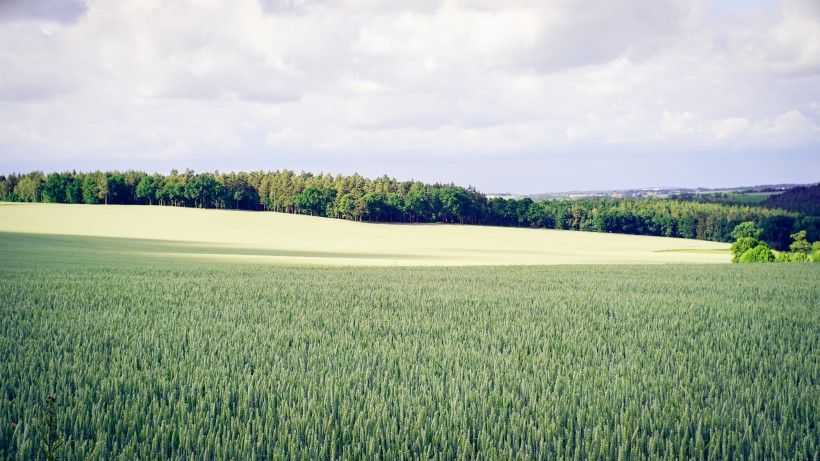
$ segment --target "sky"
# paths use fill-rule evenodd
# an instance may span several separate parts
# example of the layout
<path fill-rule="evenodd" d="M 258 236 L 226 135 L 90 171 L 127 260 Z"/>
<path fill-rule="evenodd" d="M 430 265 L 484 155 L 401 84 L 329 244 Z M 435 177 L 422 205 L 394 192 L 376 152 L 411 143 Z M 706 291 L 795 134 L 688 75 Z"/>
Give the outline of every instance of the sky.
<path fill-rule="evenodd" d="M 486 193 L 520 193 L 669 186 L 713 187 L 820 182 L 820 1 L 814 0 L 417 0 L 405 2 L 385 0 L 0 0 L 0 172 L 126 170 L 168 173 L 171 169 L 219 172 L 290 169 L 299 172 L 346 174 L 471 185 Z"/>

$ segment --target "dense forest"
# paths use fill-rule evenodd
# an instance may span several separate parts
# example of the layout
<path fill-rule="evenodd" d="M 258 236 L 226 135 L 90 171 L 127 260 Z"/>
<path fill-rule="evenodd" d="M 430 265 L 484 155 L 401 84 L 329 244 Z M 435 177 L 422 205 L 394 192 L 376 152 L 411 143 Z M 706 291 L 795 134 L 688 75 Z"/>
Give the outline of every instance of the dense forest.
<path fill-rule="evenodd" d="M 788 249 L 792 233 L 805 229 L 809 241 L 820 240 L 820 217 L 776 208 L 729 205 L 655 199 L 614 199 L 552 200 L 536 202 L 528 198 L 516 199 L 490 198 L 471 187 L 466 188 L 449 184 L 427 184 L 416 181 L 400 181 L 384 176 L 371 180 L 356 174 L 349 176 L 304 173 L 298 174 L 292 171 L 211 173 L 179 172 L 175 170 L 168 175 L 153 174 L 137 171 L 43 173 L 37 172 L 0 176 L 0 201 L 101 204 L 135 204 L 274 211 L 373 222 L 454 223 L 545 228 L 690 238 L 727 242 L 733 241 L 731 231 L 741 222 L 752 221 L 763 230 L 763 239 L 776 249 Z"/>
<path fill-rule="evenodd" d="M 760 205 L 775 207 L 797 212 L 808 215 L 816 216 L 820 216 L 820 184 L 809 186 L 800 186 L 787 190 L 781 194 L 773 195 L 760 204 Z"/>
<path fill-rule="evenodd" d="M 727 192 L 695 193 L 687 192 L 670 195 L 669 198 L 673 200 L 706 203 L 715 203 L 729 205 L 750 205 L 787 210 L 811 216 L 820 216 L 820 184 L 805 186 L 797 186 L 783 191 L 779 189 L 764 189 L 760 191 L 742 190 Z"/>

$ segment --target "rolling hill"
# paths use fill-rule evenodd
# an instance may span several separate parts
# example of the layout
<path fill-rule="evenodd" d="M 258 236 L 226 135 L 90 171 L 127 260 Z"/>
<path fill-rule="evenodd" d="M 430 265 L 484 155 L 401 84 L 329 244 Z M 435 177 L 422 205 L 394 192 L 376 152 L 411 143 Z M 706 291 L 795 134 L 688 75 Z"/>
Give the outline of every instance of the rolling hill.
<path fill-rule="evenodd" d="M 105 264 L 127 264 L 156 262 L 201 261 L 273 264 L 370 265 L 508 265 L 675 263 L 728 263 L 728 244 L 683 239 L 551 230 L 432 224 L 426 225 L 370 224 L 299 215 L 166 207 L 35 204 L 5 204 L 0 207 L 0 246 L 6 259 L 22 262 L 45 259 L 68 264 L 78 261 Z"/>

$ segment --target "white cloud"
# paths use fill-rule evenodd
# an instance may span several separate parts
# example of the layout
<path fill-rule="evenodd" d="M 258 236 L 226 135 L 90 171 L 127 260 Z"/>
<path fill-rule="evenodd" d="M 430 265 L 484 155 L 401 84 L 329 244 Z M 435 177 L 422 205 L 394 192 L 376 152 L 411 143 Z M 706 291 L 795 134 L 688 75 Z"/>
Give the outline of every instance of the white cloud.
<path fill-rule="evenodd" d="M 120 2 L 90 1 L 81 8 L 47 11 L 15 5 L 0 27 L 0 160 L 0 169 L 63 168 L 81 163 L 105 169 L 113 157 L 134 167 L 153 169 L 157 159 L 195 168 L 232 167 L 231 163 L 277 169 L 283 162 L 300 169 L 300 157 L 325 170 L 348 159 L 353 170 L 377 163 L 396 176 L 414 159 L 419 166 L 458 163 L 473 154 L 506 162 L 512 156 L 558 162 L 581 158 L 589 152 L 652 152 L 656 155 L 677 155 L 680 150 L 719 152 L 728 146 L 734 151 L 812 150 L 818 146 L 820 67 L 820 8 L 814 0 L 789 0 L 728 11 L 716 10 L 709 0 L 624 1 L 620 2 L 511 0 L 390 2 L 379 0 L 238 0 L 234 2 L 125 0 Z"/>
<path fill-rule="evenodd" d="M 719 120 L 712 123 L 712 131 L 715 137 L 719 140 L 728 140 L 735 139 L 745 134 L 749 130 L 750 124 L 748 119 L 740 117 L 733 117 L 730 118 Z"/>
<path fill-rule="evenodd" d="M 768 147 L 790 147 L 802 144 L 807 140 L 817 145 L 820 141 L 820 124 L 804 115 L 798 110 L 790 110 L 771 119 L 760 120 L 752 126 L 749 138 L 744 143 L 751 145 L 764 145 Z"/>
<path fill-rule="evenodd" d="M 763 147 L 771 149 L 786 148 L 809 144 L 814 145 L 820 142 L 820 124 L 817 120 L 807 117 L 799 110 L 793 109 L 771 118 L 767 118 L 751 121 L 742 117 L 734 117 L 713 121 L 711 125 L 713 135 L 717 140 L 744 147 Z"/>
<path fill-rule="evenodd" d="M 672 112 L 667 110 L 662 113 L 660 121 L 660 131 L 662 136 L 669 136 L 671 137 L 692 135 L 698 131 L 698 119 L 697 115 L 687 111 L 679 112 Z"/>
<path fill-rule="evenodd" d="M 294 145 L 302 145 L 305 141 L 305 136 L 297 130 L 289 126 L 287 126 L 276 132 L 269 131 L 266 136 L 265 140 L 268 145 L 276 147 L 290 147 Z"/>

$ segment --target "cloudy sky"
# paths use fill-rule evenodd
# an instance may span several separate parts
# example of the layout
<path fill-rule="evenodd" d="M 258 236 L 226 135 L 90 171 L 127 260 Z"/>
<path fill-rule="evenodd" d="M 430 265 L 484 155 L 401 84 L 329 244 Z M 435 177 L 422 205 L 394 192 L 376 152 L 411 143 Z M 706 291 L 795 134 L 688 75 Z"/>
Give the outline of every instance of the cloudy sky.
<path fill-rule="evenodd" d="M 385 0 L 0 0 L 0 172 L 115 169 L 223 171 L 287 169 L 447 182 L 475 186 L 486 192 L 530 193 L 576 189 L 670 186 L 730 186 L 820 180 L 820 3 L 816 0 L 417 0 L 404 2 Z"/>

